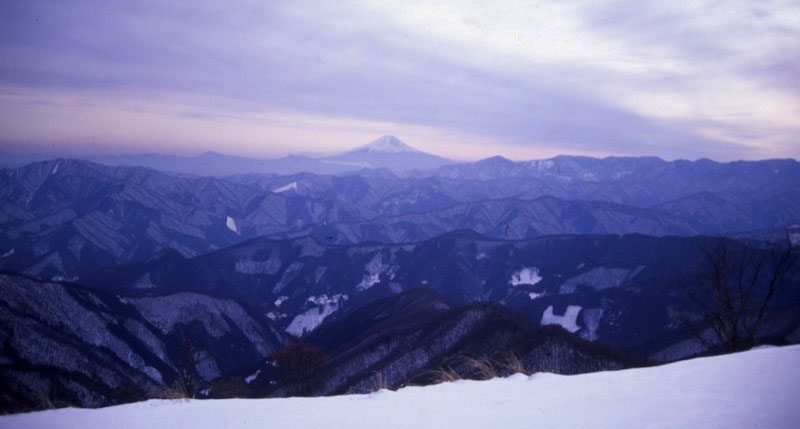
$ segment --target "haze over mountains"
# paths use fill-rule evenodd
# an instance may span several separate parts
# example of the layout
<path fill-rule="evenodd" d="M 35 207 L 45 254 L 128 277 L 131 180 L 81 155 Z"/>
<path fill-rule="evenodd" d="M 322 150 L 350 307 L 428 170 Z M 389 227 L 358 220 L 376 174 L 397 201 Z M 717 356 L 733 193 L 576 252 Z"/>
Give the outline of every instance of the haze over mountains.
<path fill-rule="evenodd" d="M 800 2 L 577 2 L 351 1 L 302 3 L 273 1 L 112 2 L 0 1 L 0 425 L 132 427 L 454 427 L 606 426 L 613 427 L 798 426 L 796 361 L 800 344 L 800 96 L 797 90 Z M 705 361 L 703 358 L 784 345 L 790 351 Z M 51 408 L 120 406 L 109 412 L 85 413 Z M 1 414 L 40 411 L 45 418 L 4 418 Z"/>
<path fill-rule="evenodd" d="M 552 159 L 516 162 L 500 157 L 460 164 L 416 150 L 390 135 L 339 155 L 258 160 L 209 153 L 193 158 L 146 155 L 87 160 L 51 159 L 0 170 L 0 278 L 4 383 L 15 386 L 0 399 L 4 410 L 36 408 L 42 395 L 70 404 L 96 406 L 149 397 L 187 377 L 185 361 L 189 355 L 198 396 L 222 395 L 221 382 L 249 395 L 288 395 L 292 388 L 281 385 L 269 356 L 294 336 L 326 350 L 330 358 L 312 383 L 315 395 L 367 390 L 379 372 L 391 388 L 407 384 L 446 364 L 455 355 L 489 356 L 497 350 L 513 353 L 529 366 L 547 363 L 541 370 L 574 373 L 671 361 L 715 350 L 690 337 L 675 315 L 681 304 L 674 284 L 692 273 L 703 249 L 721 238 L 739 253 L 758 248 L 764 238 L 800 244 L 800 164 L 795 159 L 729 162 L 559 156 Z M 774 297 L 758 340 L 790 344 L 800 341 L 800 288 L 786 288 Z"/>
<path fill-rule="evenodd" d="M 501 156 L 490 157 L 476 162 L 460 162 L 423 152 L 409 145 L 392 135 L 384 135 L 375 140 L 341 153 L 314 155 L 289 155 L 279 158 L 271 159 L 236 156 L 210 151 L 196 156 L 183 156 L 163 154 L 92 155 L 60 156 L 64 158 L 82 159 L 110 166 L 146 167 L 168 173 L 201 176 L 217 176 L 240 175 L 249 173 L 287 175 L 306 172 L 323 175 L 362 174 L 381 174 L 362 170 L 388 170 L 397 175 L 417 177 L 442 177 L 472 179 L 490 179 L 549 176 L 569 180 L 606 181 L 624 178 L 635 179 L 653 169 L 671 169 L 679 175 L 684 164 L 703 163 L 708 166 L 708 171 L 718 170 L 720 166 L 754 163 L 751 161 L 741 161 L 718 163 L 707 159 L 666 161 L 655 157 L 610 157 L 602 159 L 579 156 L 559 156 L 549 159 L 525 161 L 513 161 Z M 0 167 L 15 168 L 31 163 L 59 158 L 55 155 L 0 152 Z M 683 182 L 689 182 L 696 177 L 684 177 Z M 795 163 L 793 159 L 772 160 Z"/>
<path fill-rule="evenodd" d="M 374 169 L 385 168 L 398 173 L 418 169 L 427 170 L 455 162 L 444 158 L 419 151 L 409 146 L 392 135 L 384 135 L 370 143 L 339 154 L 320 156 L 290 155 L 275 159 L 261 159 L 227 155 L 210 151 L 194 157 L 156 154 L 136 154 L 112 156 L 91 156 L 79 158 L 107 165 L 118 166 L 133 166 L 146 167 L 167 172 L 200 176 L 220 176 L 249 173 L 274 174 L 287 174 L 303 172 L 311 172 L 319 174 L 338 174 L 356 171 L 362 169 Z M 15 167 L 32 162 L 53 158 L 52 156 L 27 154 L 8 154 L 0 166 Z"/>
<path fill-rule="evenodd" d="M 374 241 L 390 243 L 426 240 L 449 231 L 467 229 L 496 238 L 520 239 L 552 234 L 642 233 L 655 236 L 736 233 L 787 228 L 800 222 L 800 162 L 789 160 L 719 163 L 705 160 L 668 162 L 653 158 L 605 158 L 560 157 L 545 161 L 513 162 L 497 158 L 471 163 L 448 165 L 428 170 L 424 177 L 401 177 L 378 170 L 365 170 L 349 175 L 294 174 L 289 176 L 252 174 L 221 177 L 183 177 L 138 167 L 111 167 L 80 160 L 43 161 L 19 168 L 0 170 L 0 227 L 0 267 L 39 276 L 72 278 L 101 267 L 144 260 L 153 253 L 169 248 L 188 258 L 259 236 L 278 238 L 310 236 L 328 244 Z M 387 138 L 347 156 L 421 155 Z"/>

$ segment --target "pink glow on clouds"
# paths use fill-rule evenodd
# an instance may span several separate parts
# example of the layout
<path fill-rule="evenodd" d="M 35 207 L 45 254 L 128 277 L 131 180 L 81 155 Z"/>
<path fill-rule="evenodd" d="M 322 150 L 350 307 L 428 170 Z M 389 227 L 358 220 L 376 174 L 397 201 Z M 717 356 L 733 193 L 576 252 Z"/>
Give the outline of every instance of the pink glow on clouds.
<path fill-rule="evenodd" d="M 611 155 L 657 155 L 668 159 L 708 157 L 720 160 L 800 156 L 800 57 L 786 54 L 797 50 L 800 33 L 800 3 L 782 0 L 678 3 L 651 2 L 531 3 L 510 1 L 497 4 L 453 2 L 362 2 L 353 0 L 327 4 L 196 1 L 189 5 L 155 2 L 10 2 L 0 5 L 0 150 L 42 151 L 64 153 L 115 153 L 148 152 L 194 154 L 209 150 L 238 155 L 272 157 L 293 153 L 342 151 L 390 132 L 422 150 L 456 159 L 475 159 L 498 154 L 514 159 L 542 158 L 558 154 Z"/>

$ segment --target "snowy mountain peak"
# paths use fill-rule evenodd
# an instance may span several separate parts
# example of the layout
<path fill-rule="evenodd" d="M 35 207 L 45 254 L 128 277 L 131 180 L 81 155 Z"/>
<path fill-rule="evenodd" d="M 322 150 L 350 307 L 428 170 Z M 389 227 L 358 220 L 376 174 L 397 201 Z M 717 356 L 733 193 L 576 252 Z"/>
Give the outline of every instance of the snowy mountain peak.
<path fill-rule="evenodd" d="M 364 146 L 358 148 L 355 150 L 361 150 L 365 149 L 371 152 L 391 153 L 410 152 L 419 152 L 419 151 L 409 146 L 393 135 L 384 135 L 376 140 Z"/>

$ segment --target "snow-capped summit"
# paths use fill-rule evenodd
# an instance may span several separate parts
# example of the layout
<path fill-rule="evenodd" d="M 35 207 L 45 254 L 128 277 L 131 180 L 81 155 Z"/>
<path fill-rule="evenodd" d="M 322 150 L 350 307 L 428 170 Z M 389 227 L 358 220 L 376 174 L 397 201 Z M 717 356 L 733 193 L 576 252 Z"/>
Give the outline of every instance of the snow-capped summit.
<path fill-rule="evenodd" d="M 370 152 L 392 153 L 409 152 L 420 152 L 420 151 L 409 146 L 393 135 L 384 135 L 376 140 L 368 144 L 355 149 L 356 150 L 361 150 L 365 149 Z"/>
<path fill-rule="evenodd" d="M 423 152 L 408 145 L 393 135 L 384 135 L 376 140 L 339 155 L 321 158 L 322 162 L 343 165 L 357 166 L 361 168 L 385 168 L 395 172 L 415 170 L 426 170 L 436 168 L 451 163 L 450 160 Z"/>

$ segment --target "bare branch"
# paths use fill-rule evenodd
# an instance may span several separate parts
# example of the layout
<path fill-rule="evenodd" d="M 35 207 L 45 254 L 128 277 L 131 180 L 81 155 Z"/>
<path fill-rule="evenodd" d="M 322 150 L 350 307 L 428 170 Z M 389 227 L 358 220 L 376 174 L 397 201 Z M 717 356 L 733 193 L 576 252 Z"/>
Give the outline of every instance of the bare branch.
<path fill-rule="evenodd" d="M 730 351 L 746 349 L 755 345 L 762 328 L 767 311 L 777 292 L 798 267 L 798 250 L 789 243 L 767 241 L 761 246 L 753 246 L 720 237 L 712 246 L 700 248 L 701 260 L 695 269 L 693 277 L 680 289 L 685 301 L 685 309 L 678 312 L 678 319 L 697 340 L 709 349 L 714 345 L 702 334 L 709 327 L 721 347 Z"/>

